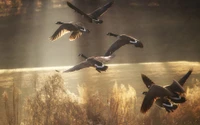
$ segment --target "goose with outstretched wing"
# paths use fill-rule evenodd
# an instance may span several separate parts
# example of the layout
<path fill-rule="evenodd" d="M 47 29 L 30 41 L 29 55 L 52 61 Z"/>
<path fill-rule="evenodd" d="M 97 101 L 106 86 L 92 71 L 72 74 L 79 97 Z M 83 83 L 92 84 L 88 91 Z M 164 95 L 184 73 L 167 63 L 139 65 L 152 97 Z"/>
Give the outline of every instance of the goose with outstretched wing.
<path fill-rule="evenodd" d="M 51 41 L 54 41 L 60 38 L 64 35 L 68 33 L 72 32 L 69 38 L 70 41 L 72 41 L 79 38 L 83 33 L 89 33 L 90 31 L 84 27 L 81 23 L 71 23 L 73 22 L 66 23 L 59 21 L 55 24 L 61 25 L 60 26 L 53 34 L 50 38 Z"/>
<path fill-rule="evenodd" d="M 143 113 L 146 113 L 151 107 L 156 100 L 159 99 L 161 100 L 170 96 L 173 96 L 173 93 L 172 93 L 168 90 L 160 86 L 154 84 L 149 88 L 148 92 L 145 93 L 145 97 L 144 98 L 141 106 L 141 110 L 139 110 Z"/>
<path fill-rule="evenodd" d="M 143 48 L 143 46 L 142 42 L 133 37 L 129 36 L 130 35 L 122 34 L 120 35 L 109 32 L 107 35 L 117 37 L 118 39 L 111 45 L 107 51 L 106 50 L 105 56 L 108 56 L 112 54 L 121 47 L 128 44 L 132 44 L 136 47 Z"/>
<path fill-rule="evenodd" d="M 164 109 L 168 112 L 172 112 L 176 109 L 177 109 L 178 106 L 175 104 L 171 102 L 169 98 L 157 98 L 155 102 L 157 105 L 158 106 L 162 108 L 166 108 Z M 142 74 L 141 73 L 142 79 L 147 88 L 150 89 L 151 87 L 152 86 L 156 84 L 149 78 L 145 75 L 143 74 Z M 148 94 L 146 93 L 148 92 L 143 92 L 144 95 Z"/>
<path fill-rule="evenodd" d="M 67 2 L 67 4 L 68 6 L 74 10 L 76 10 L 74 11 L 80 14 L 85 18 L 91 23 L 93 23 L 93 22 L 97 24 L 99 24 L 103 23 L 103 20 L 100 20 L 99 17 L 103 15 L 108 9 L 109 8 L 111 7 L 114 2 L 115 1 L 110 1 L 112 2 L 109 2 L 103 6 L 101 7 L 100 7 L 94 11 L 88 14 L 87 14 L 72 4 L 73 3 Z"/>
<path fill-rule="evenodd" d="M 184 103 L 186 100 L 186 98 L 181 94 L 185 92 L 184 87 L 183 89 L 183 85 L 184 85 L 186 81 L 189 77 L 191 74 L 193 70 L 194 69 L 190 69 L 181 79 L 180 78 L 178 82 L 175 80 L 173 80 L 172 84 L 171 84 L 164 87 L 166 88 L 170 91 L 174 93 L 174 96 L 170 97 L 169 97 L 172 102 L 179 103 Z"/>
<path fill-rule="evenodd" d="M 89 57 L 84 56 L 86 55 L 80 54 L 78 55 L 82 57 L 85 59 L 85 60 L 78 64 L 67 70 L 63 71 L 63 73 L 67 72 L 71 72 L 79 70 L 84 68 L 93 67 L 100 73 L 102 72 L 100 71 L 106 71 L 108 68 L 108 66 L 104 65 L 104 62 L 106 62 L 112 59 L 113 57 L 114 59 L 114 55 L 108 56 L 99 56 L 93 57 L 95 56 Z"/>

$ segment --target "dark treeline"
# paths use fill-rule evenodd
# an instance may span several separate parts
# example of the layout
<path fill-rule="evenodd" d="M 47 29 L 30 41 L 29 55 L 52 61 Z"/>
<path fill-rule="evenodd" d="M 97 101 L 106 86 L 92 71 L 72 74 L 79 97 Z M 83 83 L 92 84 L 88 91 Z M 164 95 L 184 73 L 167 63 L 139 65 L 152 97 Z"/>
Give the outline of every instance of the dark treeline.
<path fill-rule="evenodd" d="M 16 14 L 20 14 L 25 12 L 25 10 L 33 8 L 37 8 L 39 7 L 42 11 L 42 7 L 47 6 L 47 5 L 51 7 L 54 4 L 58 4 L 59 2 L 62 6 L 66 1 L 62 0 L 0 0 L 0 16 L 3 16 Z M 116 0 L 114 1 L 121 4 L 119 5 L 129 5 L 141 7 L 145 7 L 149 6 L 154 7 L 164 7 L 187 8 L 198 8 L 200 5 L 200 1 L 198 0 L 158 0 L 120 0 Z M 88 2 L 89 4 L 102 2 L 109 1 L 107 0 L 67 0 L 69 1 L 79 3 Z"/>

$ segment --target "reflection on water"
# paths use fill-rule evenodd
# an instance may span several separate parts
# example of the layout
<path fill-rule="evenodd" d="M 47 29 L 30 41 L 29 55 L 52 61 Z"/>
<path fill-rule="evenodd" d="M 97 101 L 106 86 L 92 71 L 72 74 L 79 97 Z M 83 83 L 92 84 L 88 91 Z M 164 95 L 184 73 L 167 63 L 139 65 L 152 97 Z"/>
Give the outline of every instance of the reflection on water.
<path fill-rule="evenodd" d="M 0 45 L 0 64 L 1 68 L 7 68 L 44 67 L 74 65 L 82 60 L 76 56 L 80 53 L 90 56 L 96 56 L 103 55 L 109 47 L 116 39 L 105 35 L 109 32 L 120 34 L 128 34 L 142 41 L 144 45 L 144 49 L 139 49 L 132 46 L 127 46 L 121 47 L 119 51 L 116 51 L 116 58 L 110 63 L 128 63 L 147 62 L 184 61 L 199 61 L 200 46 L 199 39 L 200 41 L 199 32 L 199 8 L 191 6 L 194 4 L 188 4 L 188 5 L 186 10 L 183 1 L 178 2 L 148 1 L 148 2 L 137 0 L 130 0 L 126 1 L 116 0 L 115 4 L 100 18 L 104 20 L 104 24 L 98 25 L 89 23 L 78 14 L 68 7 L 65 0 L 17 0 L 16 2 L 10 0 L 6 0 L 7 3 L 1 2 L 2 8 L 9 8 L 7 9 L 1 9 L 1 14 L 6 14 L 11 16 L 0 17 Z M 91 32 L 88 34 L 73 42 L 68 41 L 69 33 L 53 43 L 50 42 L 49 38 L 58 27 L 59 26 L 54 23 L 58 21 L 69 22 L 82 22 Z M 73 0 L 72 3 L 86 12 L 91 12 L 98 7 L 106 3 L 102 0 Z M 14 3 L 17 7 L 12 7 Z M 159 7 L 153 6 L 151 5 L 159 5 Z M 15 16 L 15 13 L 21 13 Z M 171 6 L 172 4 L 178 7 Z M 9 10 L 11 7 L 13 11 Z M 155 2 L 159 4 L 151 3 Z"/>
<path fill-rule="evenodd" d="M 141 100 L 142 94 L 140 93 L 147 89 L 142 82 L 141 77 L 141 73 L 145 74 L 151 78 L 154 82 L 160 85 L 166 85 L 172 83 L 173 78 L 177 80 L 181 77 L 191 68 L 195 69 L 194 70 L 191 76 L 187 81 L 184 87 L 192 85 L 192 84 L 196 79 L 200 79 L 200 64 L 197 62 L 157 62 L 153 63 L 154 62 L 150 63 L 126 64 L 109 64 L 109 68 L 106 72 L 100 73 L 96 72 L 95 68 L 89 68 L 69 73 L 65 73 L 61 74 L 65 82 L 66 87 L 73 93 L 78 94 L 77 86 L 87 86 L 90 90 L 99 91 L 105 98 L 112 88 L 115 83 L 122 84 L 126 86 L 131 85 L 136 91 L 138 100 L 142 101 Z M 13 85 L 20 89 L 20 100 L 22 105 L 24 100 L 28 95 L 30 95 L 42 86 L 41 84 L 36 82 L 38 78 L 46 78 L 50 75 L 56 73 L 54 69 L 65 69 L 70 67 L 51 67 L 49 68 L 32 68 L 22 69 L 4 70 L 0 70 L 1 77 L 0 78 L 0 93 L 2 94 L 5 90 L 8 92 L 8 96 L 12 95 L 11 91 Z M 4 111 L 2 102 L 0 105 L 0 112 Z M 141 104 L 136 104 L 139 105 Z"/>
<path fill-rule="evenodd" d="M 197 77 L 200 72 L 200 66 L 199 62 L 192 62 L 180 61 L 178 62 L 154 62 L 146 63 L 124 64 L 108 64 L 109 68 L 106 72 L 99 73 L 93 68 L 86 68 L 81 70 L 68 73 L 63 73 L 61 74 L 64 79 L 67 86 L 75 89 L 69 89 L 73 92 L 76 92 L 76 88 L 78 84 L 85 84 L 90 86 L 95 89 L 109 89 L 109 86 L 112 86 L 115 82 L 119 83 L 128 84 L 132 85 L 135 88 L 139 87 L 141 90 L 141 81 L 141 73 L 145 74 L 156 81 L 158 84 L 165 85 L 171 83 L 173 79 L 177 79 L 179 78 L 184 74 L 191 68 L 195 69 L 194 70 L 192 74 L 198 79 L 198 77 Z M 30 84 L 31 87 L 32 80 L 33 80 L 38 76 L 51 74 L 57 72 L 54 70 L 64 70 L 69 68 L 72 66 L 68 66 L 64 67 L 51 67 L 33 68 L 11 69 L 9 70 L 5 69 L 1 69 L 0 71 L 1 75 L 0 79 L 1 85 L 1 87 L 9 88 L 13 81 L 22 84 L 23 88 L 24 86 L 28 86 L 24 84 Z"/>
<path fill-rule="evenodd" d="M 48 6 L 54 8 L 62 8 L 66 7 L 66 5 L 61 3 L 66 2 L 62 0 L 50 0 L 49 2 L 45 0 L 3 0 L 1 1 L 0 2 L 0 17 L 5 16 L 15 15 L 24 14 L 30 12 L 31 8 L 34 11 L 38 12 L 45 8 L 45 6 Z"/>

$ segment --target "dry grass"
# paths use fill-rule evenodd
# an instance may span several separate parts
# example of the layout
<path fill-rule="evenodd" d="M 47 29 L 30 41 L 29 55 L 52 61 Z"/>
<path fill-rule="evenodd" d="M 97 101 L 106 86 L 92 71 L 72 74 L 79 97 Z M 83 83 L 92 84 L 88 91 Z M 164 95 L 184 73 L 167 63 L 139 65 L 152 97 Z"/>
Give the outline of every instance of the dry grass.
<path fill-rule="evenodd" d="M 26 99 L 26 102 L 23 106 L 24 111 L 23 114 L 24 115 L 22 121 L 19 117 L 19 110 L 18 112 L 19 104 L 18 102 L 19 98 L 19 90 L 13 85 L 13 93 L 12 98 L 8 98 L 8 95 L 5 91 L 3 95 L 5 110 L 5 119 L 4 123 L 10 125 L 141 125 L 139 124 L 148 125 L 167 125 L 171 124 L 175 125 L 199 125 L 200 123 L 200 83 L 198 80 L 194 81 L 194 85 L 187 89 L 186 97 L 187 99 L 186 103 L 179 105 L 178 109 L 172 113 L 168 113 L 164 110 L 161 110 L 157 107 L 155 105 L 145 114 L 140 113 L 136 108 L 140 108 L 140 104 L 138 104 L 136 97 L 136 93 L 134 89 L 130 86 L 125 87 L 122 83 L 121 85 L 115 83 L 112 89 L 107 98 L 102 97 L 102 92 L 98 92 L 90 89 L 86 86 L 78 86 L 79 96 L 75 95 L 66 89 L 64 85 L 64 81 L 59 74 L 54 74 L 45 78 L 43 77 L 37 79 L 40 85 L 36 90 L 35 94 Z M 11 104 L 9 104 L 9 99 L 13 100 Z"/>
<path fill-rule="evenodd" d="M 26 116 L 23 122 L 26 125 L 58 125 L 56 124 L 63 125 L 73 125 L 86 124 L 85 118 L 86 116 L 85 112 L 82 108 L 78 103 L 78 102 L 73 100 L 70 96 L 64 89 L 63 79 L 59 75 L 55 75 L 51 77 L 50 77 L 46 80 L 44 84 L 46 85 L 36 92 L 36 94 L 28 99 L 25 105 Z"/>
<path fill-rule="evenodd" d="M 200 82 L 197 80 L 193 81 L 194 83 L 192 87 L 188 88 L 187 87 L 186 96 L 187 101 L 183 104 L 180 104 L 177 110 L 172 113 L 163 115 L 163 122 L 162 120 L 163 125 L 175 124 L 178 125 L 199 125 L 200 123 Z"/>
<path fill-rule="evenodd" d="M 26 117 L 23 121 L 23 124 L 28 125 L 58 125 L 56 124 L 63 125 L 98 125 L 96 124 L 103 125 L 132 125 L 134 121 L 134 105 L 136 102 L 136 94 L 134 89 L 130 86 L 126 87 L 122 85 L 119 86 L 115 84 L 109 98 L 104 100 L 98 92 L 89 91 L 88 87 L 78 87 L 80 98 L 74 95 L 64 89 L 63 79 L 58 74 L 50 77 L 45 81 L 44 86 L 39 90 L 37 90 L 36 94 L 31 97 L 27 99 L 26 103 L 24 107 L 26 113 Z"/>
<path fill-rule="evenodd" d="M 3 97 L 5 113 L 5 116 L 0 117 L 3 118 L 1 119 L 4 124 L 7 125 L 5 124 L 10 125 L 18 125 L 20 120 L 18 119 L 20 119 L 19 112 L 19 105 L 20 91 L 15 85 L 15 83 L 13 83 L 12 92 L 12 96 L 11 100 L 9 100 L 8 95 L 8 94 L 5 90 L 2 95 Z"/>

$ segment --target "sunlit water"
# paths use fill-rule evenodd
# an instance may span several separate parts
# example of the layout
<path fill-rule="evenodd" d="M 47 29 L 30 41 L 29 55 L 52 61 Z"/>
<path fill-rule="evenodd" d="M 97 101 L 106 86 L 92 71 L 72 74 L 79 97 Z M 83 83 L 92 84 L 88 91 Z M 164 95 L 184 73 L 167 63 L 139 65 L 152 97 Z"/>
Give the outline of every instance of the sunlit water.
<path fill-rule="evenodd" d="M 189 62 L 181 61 L 179 62 L 153 62 L 145 63 L 123 64 L 112 64 L 108 65 L 109 69 L 105 72 L 99 73 L 93 68 L 88 68 L 73 72 L 69 73 L 64 73 L 60 74 L 63 78 L 67 89 L 76 95 L 78 95 L 77 86 L 86 86 L 91 90 L 95 92 L 97 91 L 101 93 L 102 96 L 107 97 L 112 88 L 115 83 L 127 85 L 131 85 L 136 91 L 137 97 L 139 101 L 137 103 L 139 109 L 141 104 L 140 104 L 143 97 L 142 92 L 147 90 L 146 86 L 143 83 L 141 77 L 141 73 L 145 74 L 153 80 L 156 84 L 161 85 L 167 85 L 171 83 L 173 79 L 178 80 L 191 68 L 193 68 L 193 73 L 189 78 L 183 88 L 187 88 L 187 86 L 190 86 L 196 82 L 196 80 L 200 79 L 200 62 Z M 35 68 L 28 68 L 4 70 L 0 70 L 0 91 L 1 95 L 6 90 L 12 98 L 12 88 L 13 82 L 19 88 L 20 92 L 20 99 L 22 105 L 24 100 L 35 92 L 35 89 L 39 87 L 36 82 L 37 77 L 42 77 L 46 78 L 51 75 L 57 73 L 55 70 L 63 70 L 71 67 L 69 66 L 65 67 L 57 67 Z M 0 111 L 4 112 L 3 103 L 1 103 L 0 106 Z M 3 101 L 1 97 L 1 102 Z"/>

